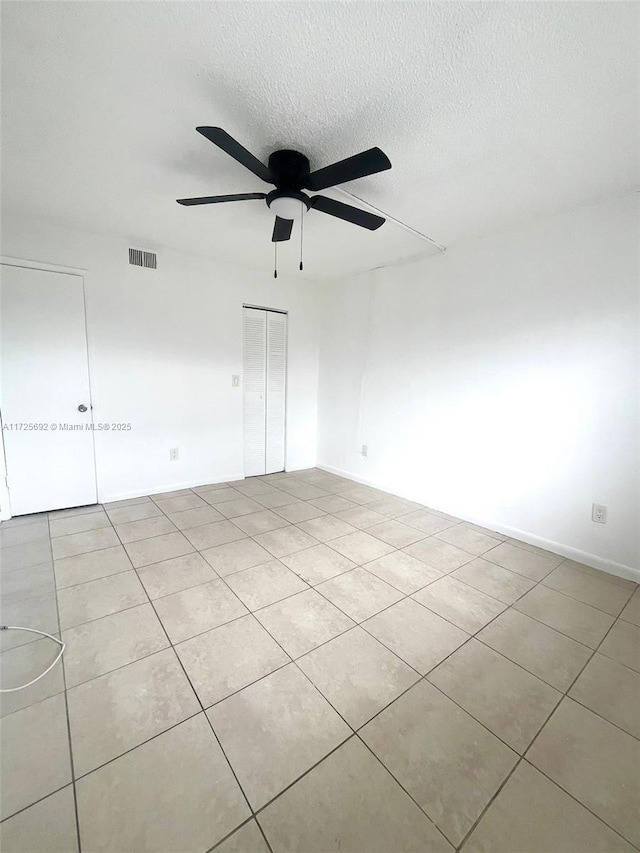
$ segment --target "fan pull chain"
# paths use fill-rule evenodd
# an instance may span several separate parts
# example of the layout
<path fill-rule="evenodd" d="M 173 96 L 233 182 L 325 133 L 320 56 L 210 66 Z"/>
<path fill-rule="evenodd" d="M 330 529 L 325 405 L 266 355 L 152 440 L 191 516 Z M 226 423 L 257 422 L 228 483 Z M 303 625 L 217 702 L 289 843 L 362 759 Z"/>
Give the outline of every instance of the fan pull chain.
<path fill-rule="evenodd" d="M 277 279 L 277 249 L 278 243 L 276 242 L 278 241 L 274 242 L 274 279 Z"/>
<path fill-rule="evenodd" d="M 303 272 L 303 239 L 304 217 L 304 209 L 303 209 L 301 217 L 300 242 L 300 259 L 299 270 Z"/>

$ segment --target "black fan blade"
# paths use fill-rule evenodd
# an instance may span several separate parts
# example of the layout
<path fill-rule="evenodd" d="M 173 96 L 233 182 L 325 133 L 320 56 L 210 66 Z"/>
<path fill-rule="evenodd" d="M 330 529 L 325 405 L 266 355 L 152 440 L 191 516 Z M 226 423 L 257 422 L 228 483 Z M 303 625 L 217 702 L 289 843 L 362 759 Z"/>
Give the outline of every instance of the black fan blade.
<path fill-rule="evenodd" d="M 272 237 L 272 242 L 280 242 L 290 240 L 293 224 L 293 220 L 284 219 L 276 216 Z"/>
<path fill-rule="evenodd" d="M 238 201 L 243 200 L 265 199 L 267 194 L 261 193 L 247 193 L 243 194 L 235 194 L 216 196 L 178 199 L 177 203 L 187 206 L 196 205 Z"/>
<path fill-rule="evenodd" d="M 271 172 L 267 166 L 266 166 L 222 129 L 217 127 L 202 126 L 195 129 L 215 145 L 216 145 L 262 180 L 268 183 L 273 183 L 273 177 Z"/>
<path fill-rule="evenodd" d="M 319 191 L 346 182 L 383 171 L 391 168 L 391 162 L 381 149 L 375 147 L 366 151 L 311 173 L 306 180 L 306 188 L 315 191 Z"/>
<path fill-rule="evenodd" d="M 385 219 L 363 210 L 334 200 L 323 196 L 313 196 L 310 201 L 311 207 L 322 212 L 352 223 L 372 231 L 377 229 L 385 223 Z"/>

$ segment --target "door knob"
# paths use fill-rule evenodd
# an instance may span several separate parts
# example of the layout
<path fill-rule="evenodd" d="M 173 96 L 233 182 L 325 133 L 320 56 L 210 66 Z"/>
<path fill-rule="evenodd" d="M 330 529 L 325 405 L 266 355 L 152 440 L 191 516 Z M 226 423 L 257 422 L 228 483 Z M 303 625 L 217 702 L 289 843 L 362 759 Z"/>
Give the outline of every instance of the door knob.
<path fill-rule="evenodd" d="M 87 406 L 83 404 L 80 404 L 78 407 L 78 411 L 83 413 L 87 411 Z"/>

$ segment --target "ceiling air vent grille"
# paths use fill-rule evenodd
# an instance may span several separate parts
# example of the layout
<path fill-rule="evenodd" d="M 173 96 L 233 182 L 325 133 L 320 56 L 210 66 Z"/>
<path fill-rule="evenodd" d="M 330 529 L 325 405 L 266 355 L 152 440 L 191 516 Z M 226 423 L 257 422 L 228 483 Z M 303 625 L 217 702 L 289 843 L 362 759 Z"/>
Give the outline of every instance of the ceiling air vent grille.
<path fill-rule="evenodd" d="M 157 269 L 157 254 L 155 253 L 133 248 L 129 248 L 129 264 L 151 269 Z"/>

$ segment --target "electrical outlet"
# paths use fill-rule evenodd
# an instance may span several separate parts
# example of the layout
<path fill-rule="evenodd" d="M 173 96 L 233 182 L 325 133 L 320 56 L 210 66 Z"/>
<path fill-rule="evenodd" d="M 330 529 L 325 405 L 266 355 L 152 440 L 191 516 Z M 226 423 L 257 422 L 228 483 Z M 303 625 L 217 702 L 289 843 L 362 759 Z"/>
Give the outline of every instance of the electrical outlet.
<path fill-rule="evenodd" d="M 240 376 L 238 375 L 232 375 L 232 387 L 239 387 L 240 385 Z"/>
<path fill-rule="evenodd" d="M 364 457 L 368 457 L 368 445 L 363 444 L 362 447 L 361 452 Z"/>
<path fill-rule="evenodd" d="M 175 448 L 171 448 L 169 451 L 169 457 L 170 461 L 177 461 L 179 457 L 179 449 L 180 448 L 176 447 Z"/>
<path fill-rule="evenodd" d="M 592 506 L 592 521 L 597 523 L 606 524 L 607 520 L 607 513 L 608 511 L 607 506 L 593 503 Z"/>

